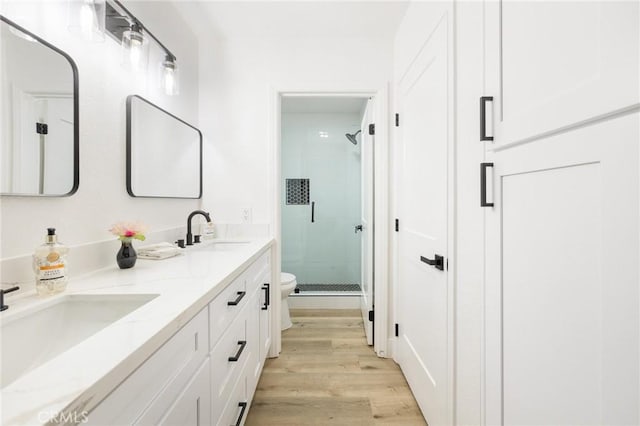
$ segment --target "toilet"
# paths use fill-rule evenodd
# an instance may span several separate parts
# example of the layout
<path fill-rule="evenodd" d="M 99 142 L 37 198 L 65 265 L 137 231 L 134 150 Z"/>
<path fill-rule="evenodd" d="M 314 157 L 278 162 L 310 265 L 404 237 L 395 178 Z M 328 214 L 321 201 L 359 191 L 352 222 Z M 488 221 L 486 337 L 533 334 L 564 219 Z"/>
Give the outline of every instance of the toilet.
<path fill-rule="evenodd" d="M 292 323 L 290 317 L 289 308 L 287 300 L 288 296 L 293 292 L 297 284 L 296 280 L 296 276 L 290 273 L 282 272 L 281 275 L 281 295 L 282 299 L 281 308 L 281 330 L 285 330 L 291 327 Z"/>

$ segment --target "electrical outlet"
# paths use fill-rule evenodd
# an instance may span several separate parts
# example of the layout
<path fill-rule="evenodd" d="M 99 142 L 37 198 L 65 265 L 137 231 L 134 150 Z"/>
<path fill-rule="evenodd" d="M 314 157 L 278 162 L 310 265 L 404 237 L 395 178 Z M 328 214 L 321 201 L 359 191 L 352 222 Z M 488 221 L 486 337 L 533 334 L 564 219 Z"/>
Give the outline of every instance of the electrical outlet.
<path fill-rule="evenodd" d="M 250 207 L 246 207 L 241 209 L 241 222 L 244 223 L 252 223 L 252 210 Z"/>

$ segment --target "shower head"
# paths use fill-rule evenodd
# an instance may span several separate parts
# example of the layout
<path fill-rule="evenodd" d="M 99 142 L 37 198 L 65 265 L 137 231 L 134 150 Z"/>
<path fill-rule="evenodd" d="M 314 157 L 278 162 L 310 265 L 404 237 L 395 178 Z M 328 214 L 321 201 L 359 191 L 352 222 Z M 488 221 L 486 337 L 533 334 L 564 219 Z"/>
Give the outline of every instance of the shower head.
<path fill-rule="evenodd" d="M 357 141 L 356 136 L 362 131 L 360 130 L 359 130 L 353 134 L 346 133 L 345 136 L 352 144 L 357 145 Z"/>

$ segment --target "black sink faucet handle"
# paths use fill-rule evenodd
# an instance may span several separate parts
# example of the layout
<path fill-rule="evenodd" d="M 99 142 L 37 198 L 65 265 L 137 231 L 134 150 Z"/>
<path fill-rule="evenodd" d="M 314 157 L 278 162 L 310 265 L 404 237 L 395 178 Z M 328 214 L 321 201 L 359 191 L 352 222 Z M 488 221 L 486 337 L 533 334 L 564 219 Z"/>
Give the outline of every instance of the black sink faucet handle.
<path fill-rule="evenodd" d="M 4 289 L 0 289 L 0 311 L 4 311 L 4 310 L 8 309 L 8 305 L 4 305 L 4 294 L 19 290 L 20 286 L 15 286 L 5 290 Z"/>

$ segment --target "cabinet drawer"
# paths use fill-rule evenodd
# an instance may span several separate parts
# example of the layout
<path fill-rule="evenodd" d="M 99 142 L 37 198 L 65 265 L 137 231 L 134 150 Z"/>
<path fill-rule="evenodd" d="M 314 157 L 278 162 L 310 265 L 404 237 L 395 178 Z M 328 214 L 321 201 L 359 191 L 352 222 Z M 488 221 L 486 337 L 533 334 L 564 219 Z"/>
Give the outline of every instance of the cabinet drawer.
<path fill-rule="evenodd" d="M 211 413 L 210 382 L 210 363 L 207 358 L 203 363 L 182 392 L 176 397 L 173 391 L 171 399 L 161 397 L 156 399 L 135 424 L 140 425 L 159 426 L 163 425 L 172 426 L 176 425 L 185 426 L 194 426 L 209 425 Z M 177 384 L 172 384 L 172 389 L 180 390 Z"/>
<path fill-rule="evenodd" d="M 133 424 L 141 415 L 154 399 L 160 398 L 164 401 L 173 401 L 181 390 L 185 387 L 198 368 L 206 358 L 208 347 L 208 320 L 207 309 L 204 309 L 172 337 L 122 383 L 89 414 L 87 424 L 95 425 Z"/>
<path fill-rule="evenodd" d="M 249 405 L 246 393 L 246 380 L 243 375 L 235 384 L 235 386 L 220 418 L 218 422 L 213 424 L 220 426 L 226 426 L 243 425 L 248 414 L 249 409 Z"/>
<path fill-rule="evenodd" d="M 210 335 L 210 348 L 213 348 L 226 329 L 238 315 L 247 304 L 250 295 L 247 294 L 246 281 L 246 275 L 244 272 L 235 280 L 209 304 L 209 309 L 210 325 L 209 329 Z"/>
<path fill-rule="evenodd" d="M 245 309 L 229 328 L 213 350 L 210 355 L 212 367 L 211 374 L 212 417 L 215 423 L 221 414 L 223 408 L 231 393 L 233 387 L 239 376 L 243 373 L 245 364 L 255 350 L 251 350 L 255 347 L 255 342 L 249 342 L 247 339 L 247 326 L 246 315 L 249 310 Z"/>
<path fill-rule="evenodd" d="M 265 274 L 270 268 L 271 251 L 270 250 L 261 255 L 246 271 L 247 287 L 249 293 L 251 294 L 265 283 L 270 281 L 270 275 Z M 265 282 L 266 275 L 268 277 Z"/>

